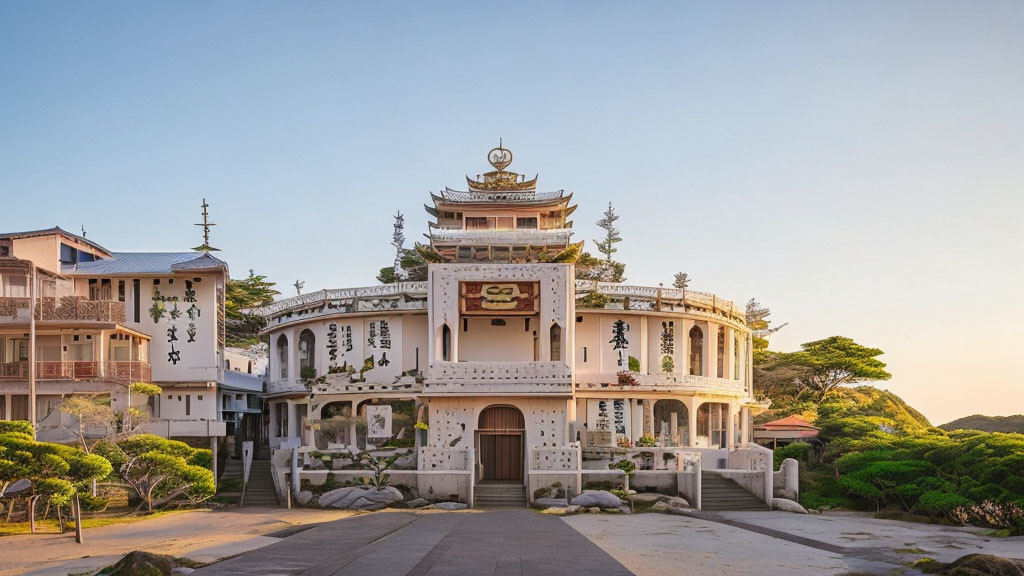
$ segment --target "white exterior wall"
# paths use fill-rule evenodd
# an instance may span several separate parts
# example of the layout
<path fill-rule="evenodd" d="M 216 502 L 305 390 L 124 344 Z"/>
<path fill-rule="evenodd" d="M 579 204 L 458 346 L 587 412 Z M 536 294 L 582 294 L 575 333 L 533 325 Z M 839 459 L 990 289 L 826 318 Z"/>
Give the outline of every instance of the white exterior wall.
<path fill-rule="evenodd" d="M 153 336 L 148 349 L 154 383 L 167 382 L 217 382 L 222 368 L 221 354 L 217 342 L 216 327 L 218 306 L 216 289 L 222 278 L 216 275 L 177 275 L 173 277 L 159 277 L 160 285 L 154 285 L 154 278 L 140 277 L 140 322 L 134 322 L 132 278 L 118 277 L 112 279 L 115 294 L 118 280 L 126 280 L 126 325 L 135 330 Z M 148 312 L 152 306 L 155 289 L 159 289 L 162 296 L 168 298 L 176 297 L 180 315 L 177 320 L 172 320 L 170 314 L 174 307 L 174 301 L 165 302 L 166 314 L 159 322 L 155 322 Z M 201 311 L 194 322 L 196 330 L 195 342 L 188 342 L 189 317 L 186 311 L 193 305 L 184 301 L 186 281 L 191 281 L 196 292 L 196 307 Z M 174 364 L 169 357 L 171 347 L 167 330 L 173 326 L 177 328 L 174 349 L 180 353 L 178 363 Z M 88 278 L 76 278 L 76 285 L 88 285 Z"/>

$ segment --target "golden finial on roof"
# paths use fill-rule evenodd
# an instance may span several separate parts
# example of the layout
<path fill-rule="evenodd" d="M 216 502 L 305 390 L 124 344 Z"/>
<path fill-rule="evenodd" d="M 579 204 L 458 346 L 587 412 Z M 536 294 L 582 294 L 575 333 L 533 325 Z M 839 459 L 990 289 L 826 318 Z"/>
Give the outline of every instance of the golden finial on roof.
<path fill-rule="evenodd" d="M 476 180 L 466 177 L 469 188 L 473 191 L 518 191 L 531 190 L 535 188 L 537 178 L 528 181 L 516 173 L 504 170 L 511 164 L 513 157 L 512 152 L 504 147 L 501 139 L 499 137 L 499 146 L 490 150 L 487 157 L 489 163 L 497 170 L 484 174 L 482 178 L 479 174 Z"/>
<path fill-rule="evenodd" d="M 489 151 L 488 156 L 489 163 L 496 168 L 499 172 L 503 172 L 505 168 L 511 164 L 513 156 L 510 150 L 504 148 L 502 144 L 502 139 L 499 137 L 499 146 Z"/>

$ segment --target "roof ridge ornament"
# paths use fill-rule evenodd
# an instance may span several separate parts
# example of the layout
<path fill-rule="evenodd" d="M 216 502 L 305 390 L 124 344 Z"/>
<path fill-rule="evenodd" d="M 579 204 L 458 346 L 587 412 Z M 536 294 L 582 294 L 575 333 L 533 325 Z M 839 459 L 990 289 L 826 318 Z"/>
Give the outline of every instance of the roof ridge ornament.
<path fill-rule="evenodd" d="M 522 175 L 505 169 L 512 163 L 513 155 L 511 151 L 503 146 L 502 138 L 499 138 L 499 146 L 491 149 L 487 156 L 488 162 L 496 169 L 482 175 L 478 175 L 476 180 L 466 176 L 467 185 L 471 191 L 488 192 L 535 191 L 537 176 L 528 181 Z"/>
<path fill-rule="evenodd" d="M 208 221 L 209 214 L 208 211 L 209 206 L 204 197 L 201 205 L 202 211 L 203 222 L 194 224 L 194 225 L 203 227 L 203 244 L 193 248 L 194 251 L 206 253 L 207 254 L 212 251 L 219 251 L 219 249 L 210 246 L 209 239 L 210 227 L 217 224 Z"/>
<path fill-rule="evenodd" d="M 500 172 L 504 172 L 504 169 L 512 163 L 513 155 L 511 151 L 503 147 L 502 140 L 503 139 L 499 138 L 499 146 L 490 150 L 488 154 L 488 162 Z"/>

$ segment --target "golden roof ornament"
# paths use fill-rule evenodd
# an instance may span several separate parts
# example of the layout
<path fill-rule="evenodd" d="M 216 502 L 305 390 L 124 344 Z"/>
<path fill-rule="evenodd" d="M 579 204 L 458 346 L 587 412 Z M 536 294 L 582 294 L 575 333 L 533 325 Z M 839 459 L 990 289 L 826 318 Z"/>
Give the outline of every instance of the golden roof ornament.
<path fill-rule="evenodd" d="M 479 174 L 476 180 L 466 177 L 467 183 L 471 191 L 497 192 L 535 190 L 537 176 L 527 182 L 520 174 L 504 170 L 511 164 L 513 157 L 512 151 L 503 147 L 502 139 L 499 139 L 499 146 L 490 150 L 487 157 L 488 161 L 496 170 L 484 174 L 481 181 Z"/>

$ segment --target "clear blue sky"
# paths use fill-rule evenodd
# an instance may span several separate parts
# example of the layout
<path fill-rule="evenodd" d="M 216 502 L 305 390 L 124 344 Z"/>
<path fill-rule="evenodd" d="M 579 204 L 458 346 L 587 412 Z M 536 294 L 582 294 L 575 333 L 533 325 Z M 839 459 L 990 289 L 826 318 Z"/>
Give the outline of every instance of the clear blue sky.
<path fill-rule="evenodd" d="M 376 271 L 390 262 L 391 213 L 404 211 L 410 240 L 425 231 L 427 193 L 486 169 L 485 152 L 501 138 L 517 154 L 512 169 L 540 176 L 541 188 L 575 191 L 579 238 L 597 238 L 595 222 L 610 200 L 621 212 L 621 253 L 630 282 L 656 284 L 682 269 L 693 277 L 692 287 L 741 302 L 755 296 L 789 324 L 772 343 L 781 350 L 837 333 L 883 349 L 895 378 L 886 384 L 938 423 L 971 413 L 1024 413 L 1024 303 L 1024 2 L 813 2 L 521 3 L 122 2 L 2 2 L 0 6 L 0 230 L 85 226 L 89 237 L 112 249 L 179 250 L 199 245 L 198 204 L 207 197 L 217 226 L 211 238 L 238 277 L 252 268 L 285 286 L 302 277 L 308 289 L 372 284 Z"/>

